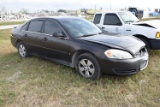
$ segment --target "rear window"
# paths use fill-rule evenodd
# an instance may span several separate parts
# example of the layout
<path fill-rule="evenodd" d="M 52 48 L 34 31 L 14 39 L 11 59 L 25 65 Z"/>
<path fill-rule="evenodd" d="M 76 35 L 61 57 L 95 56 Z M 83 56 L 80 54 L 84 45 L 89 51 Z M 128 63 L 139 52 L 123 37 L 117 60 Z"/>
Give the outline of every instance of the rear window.
<path fill-rule="evenodd" d="M 93 22 L 96 24 L 99 24 L 101 19 L 102 14 L 96 14 Z"/>
<path fill-rule="evenodd" d="M 41 32 L 41 28 L 42 28 L 43 21 L 32 21 L 29 25 L 28 31 L 39 32 Z"/>

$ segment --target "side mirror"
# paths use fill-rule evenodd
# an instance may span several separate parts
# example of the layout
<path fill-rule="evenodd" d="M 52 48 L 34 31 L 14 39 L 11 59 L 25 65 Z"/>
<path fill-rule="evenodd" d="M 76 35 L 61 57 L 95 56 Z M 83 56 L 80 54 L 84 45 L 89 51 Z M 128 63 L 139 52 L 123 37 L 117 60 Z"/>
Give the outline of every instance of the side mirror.
<path fill-rule="evenodd" d="M 54 33 L 53 36 L 58 38 L 63 39 L 67 37 L 62 33 L 64 32 L 57 32 L 59 33 Z"/>
<path fill-rule="evenodd" d="M 121 22 L 117 22 L 118 27 L 119 26 L 122 26 L 122 23 Z"/>

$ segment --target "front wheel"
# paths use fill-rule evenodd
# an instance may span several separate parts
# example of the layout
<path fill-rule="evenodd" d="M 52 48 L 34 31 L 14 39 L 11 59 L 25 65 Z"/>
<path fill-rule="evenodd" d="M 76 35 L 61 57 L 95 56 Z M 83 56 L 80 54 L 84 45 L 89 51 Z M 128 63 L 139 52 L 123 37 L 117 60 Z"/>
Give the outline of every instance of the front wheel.
<path fill-rule="evenodd" d="M 147 51 L 148 50 L 151 48 L 149 43 L 147 39 L 143 38 L 139 38 L 146 44 Z"/>
<path fill-rule="evenodd" d="M 28 57 L 28 53 L 26 48 L 24 44 L 21 42 L 19 42 L 17 46 L 19 55 L 23 58 L 24 58 Z"/>
<path fill-rule="evenodd" d="M 79 74 L 81 76 L 88 79 L 94 79 L 92 80 L 98 79 L 101 75 L 100 67 L 97 60 L 96 59 L 93 55 L 89 54 L 85 53 L 87 54 L 83 54 L 79 56 L 78 57 L 76 60 L 76 70 Z"/>

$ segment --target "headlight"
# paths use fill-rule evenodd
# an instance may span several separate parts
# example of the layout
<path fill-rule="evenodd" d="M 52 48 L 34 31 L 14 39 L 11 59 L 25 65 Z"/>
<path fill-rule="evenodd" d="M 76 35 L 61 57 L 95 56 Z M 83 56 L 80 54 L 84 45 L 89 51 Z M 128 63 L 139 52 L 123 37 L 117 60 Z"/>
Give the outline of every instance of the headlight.
<path fill-rule="evenodd" d="M 157 32 L 156 37 L 158 39 L 160 39 L 160 32 Z"/>
<path fill-rule="evenodd" d="M 104 53 L 108 58 L 119 59 L 128 59 L 133 58 L 131 54 L 125 51 L 113 49 L 111 49 L 104 52 Z"/>

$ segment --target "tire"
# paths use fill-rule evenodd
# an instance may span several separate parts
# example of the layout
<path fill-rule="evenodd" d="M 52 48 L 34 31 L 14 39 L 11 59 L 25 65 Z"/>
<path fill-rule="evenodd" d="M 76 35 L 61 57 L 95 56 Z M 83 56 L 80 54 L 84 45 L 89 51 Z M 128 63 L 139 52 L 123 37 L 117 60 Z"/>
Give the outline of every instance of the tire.
<path fill-rule="evenodd" d="M 149 43 L 147 39 L 143 38 L 138 38 L 141 39 L 146 45 L 147 50 L 149 50 L 151 48 Z"/>
<path fill-rule="evenodd" d="M 21 57 L 24 58 L 28 57 L 29 55 L 25 45 L 21 42 L 20 41 L 17 45 L 18 52 Z"/>
<path fill-rule="evenodd" d="M 101 75 L 100 67 L 97 60 L 96 59 L 93 55 L 86 53 L 84 54 L 83 54 L 77 57 L 76 60 L 76 67 L 75 67 L 77 72 L 78 72 L 79 75 L 87 79 L 91 79 L 93 80 L 98 79 Z"/>

